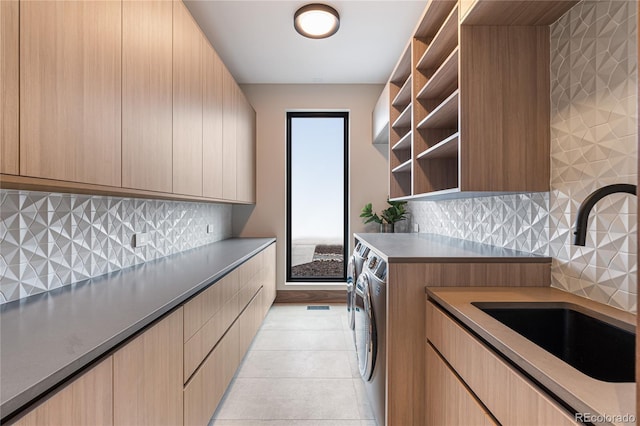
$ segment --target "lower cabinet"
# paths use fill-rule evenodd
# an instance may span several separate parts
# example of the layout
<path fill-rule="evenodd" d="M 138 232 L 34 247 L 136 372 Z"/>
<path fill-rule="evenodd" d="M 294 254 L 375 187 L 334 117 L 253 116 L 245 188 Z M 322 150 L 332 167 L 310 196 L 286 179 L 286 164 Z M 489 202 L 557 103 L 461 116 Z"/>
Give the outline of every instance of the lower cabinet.
<path fill-rule="evenodd" d="M 427 368 L 426 382 L 427 386 L 426 391 L 427 425 L 447 425 L 474 426 L 497 425 L 485 408 L 467 388 L 430 345 L 427 345 Z"/>
<path fill-rule="evenodd" d="M 111 356 L 100 363 L 74 380 L 17 421 L 14 425 L 25 426 L 58 425 L 72 426 L 99 425 L 114 425 L 113 418 L 112 403 L 113 399 L 112 378 L 112 358 Z"/>
<path fill-rule="evenodd" d="M 515 369 L 491 349 L 471 334 L 433 302 L 428 301 L 426 309 L 427 351 L 427 379 L 432 379 L 431 383 L 427 382 L 426 389 L 427 425 L 456 425 L 489 424 L 520 425 L 578 425 L 572 415 L 534 383 Z M 485 420 L 478 411 L 486 410 L 492 416 Z M 451 414 L 460 409 L 466 416 Z"/>
<path fill-rule="evenodd" d="M 110 356 L 37 405 L 14 423 L 23 426 L 64 425 L 74 426 L 99 425 L 207 425 L 251 343 L 275 297 L 275 244 L 272 244 L 118 349 Z"/>
<path fill-rule="evenodd" d="M 183 308 L 182 306 L 113 354 L 113 412 L 115 425 L 176 425 L 182 423 L 183 411 L 182 387 L 183 383 Z"/>

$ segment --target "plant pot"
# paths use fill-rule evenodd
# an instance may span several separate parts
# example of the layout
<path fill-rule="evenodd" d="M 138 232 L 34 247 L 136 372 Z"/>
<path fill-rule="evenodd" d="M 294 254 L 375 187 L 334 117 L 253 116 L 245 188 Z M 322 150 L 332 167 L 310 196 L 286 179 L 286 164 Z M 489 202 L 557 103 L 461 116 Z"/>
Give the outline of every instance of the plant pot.
<path fill-rule="evenodd" d="M 387 223 L 381 223 L 380 226 L 380 232 L 383 233 L 394 233 L 394 225 L 392 222 L 391 224 Z"/>

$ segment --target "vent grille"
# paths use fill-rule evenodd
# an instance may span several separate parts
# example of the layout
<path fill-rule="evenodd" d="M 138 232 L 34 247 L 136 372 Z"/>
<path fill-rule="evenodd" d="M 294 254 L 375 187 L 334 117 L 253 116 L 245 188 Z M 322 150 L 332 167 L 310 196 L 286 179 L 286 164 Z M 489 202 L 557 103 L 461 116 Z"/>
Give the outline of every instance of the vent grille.
<path fill-rule="evenodd" d="M 330 307 L 325 305 L 321 306 L 316 305 L 314 306 L 307 306 L 307 310 L 330 310 Z"/>

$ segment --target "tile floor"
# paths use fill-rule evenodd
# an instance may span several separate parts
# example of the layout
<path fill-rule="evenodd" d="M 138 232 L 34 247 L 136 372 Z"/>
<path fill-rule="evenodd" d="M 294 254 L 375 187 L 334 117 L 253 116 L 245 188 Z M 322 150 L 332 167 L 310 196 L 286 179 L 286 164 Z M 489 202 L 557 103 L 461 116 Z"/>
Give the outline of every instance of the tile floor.
<path fill-rule="evenodd" d="M 279 304 L 273 306 L 264 321 L 235 377 L 210 422 L 210 426 L 377 426 L 359 375 L 352 335 L 348 328 L 345 304 L 332 304 L 329 311 L 306 310 L 306 305 Z"/>

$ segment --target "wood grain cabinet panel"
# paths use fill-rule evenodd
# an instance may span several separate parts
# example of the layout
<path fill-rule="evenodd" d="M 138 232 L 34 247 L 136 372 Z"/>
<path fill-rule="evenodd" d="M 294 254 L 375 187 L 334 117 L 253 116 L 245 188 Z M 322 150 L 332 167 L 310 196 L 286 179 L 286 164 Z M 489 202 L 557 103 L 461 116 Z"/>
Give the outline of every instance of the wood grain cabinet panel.
<path fill-rule="evenodd" d="M 0 62 L 0 173 L 17 175 L 19 171 L 19 59 L 19 5 L 18 0 L 2 0 L 0 4 L 0 58 L 3 58 Z"/>
<path fill-rule="evenodd" d="M 14 425 L 23 426 L 63 425 L 68 426 L 105 425 L 113 425 L 112 403 L 113 399 L 112 386 L 112 357 L 108 357 L 75 380 L 18 420 Z"/>
<path fill-rule="evenodd" d="M 123 4 L 123 26 L 122 103 L 122 187 L 172 193 L 172 117 L 173 113 L 172 72 L 173 39 L 172 35 L 173 21 L 173 6 L 171 2 L 159 0 L 135 1 L 125 0 Z"/>
<path fill-rule="evenodd" d="M 203 95 L 203 70 L 202 61 L 203 55 L 204 37 L 184 4 L 180 1 L 173 1 L 173 16 L 173 192 L 179 194 L 202 196 L 202 179 Z"/>
<path fill-rule="evenodd" d="M 225 335 L 184 388 L 184 425 L 202 426 L 208 423 L 232 378 L 241 360 L 239 339 L 240 333 L 240 327 L 237 321 Z"/>
<path fill-rule="evenodd" d="M 213 48 L 205 41 L 204 46 L 204 88 L 203 111 L 203 152 L 202 156 L 203 170 L 203 195 L 210 198 L 223 199 L 223 71 L 224 65 Z"/>
<path fill-rule="evenodd" d="M 182 425 L 183 418 L 183 308 L 179 308 L 137 337 L 113 355 L 113 364 L 114 377 L 113 384 L 114 402 L 113 407 L 114 421 L 115 425 Z"/>
<path fill-rule="evenodd" d="M 431 343 L 490 411 L 501 424 L 510 425 L 534 424 L 547 425 L 578 425 L 572 415 L 539 388 L 512 367 L 448 316 L 432 302 L 427 302 L 426 313 L 426 336 Z"/>
<path fill-rule="evenodd" d="M 426 426 L 434 426 L 446 425 L 453 426 L 484 426 L 497 425 L 485 408 L 465 386 L 431 346 L 427 344 L 427 370 L 426 381 L 427 387 L 426 392 L 426 409 L 427 413 Z"/>
<path fill-rule="evenodd" d="M 20 3 L 20 175 L 27 176 L 121 187 L 121 81 L 122 9 L 120 1 L 25 1 Z"/>
<path fill-rule="evenodd" d="M 237 115 L 237 104 L 238 90 L 237 85 L 232 76 L 227 69 L 223 67 L 223 198 L 227 200 L 237 200 L 237 157 L 236 127 Z"/>
<path fill-rule="evenodd" d="M 255 203 L 255 166 L 255 125 L 256 119 L 255 112 L 250 104 L 242 92 L 238 89 L 238 109 L 236 137 L 237 145 L 237 200 L 242 202 Z"/>

